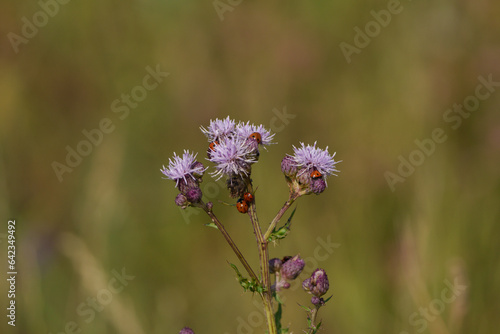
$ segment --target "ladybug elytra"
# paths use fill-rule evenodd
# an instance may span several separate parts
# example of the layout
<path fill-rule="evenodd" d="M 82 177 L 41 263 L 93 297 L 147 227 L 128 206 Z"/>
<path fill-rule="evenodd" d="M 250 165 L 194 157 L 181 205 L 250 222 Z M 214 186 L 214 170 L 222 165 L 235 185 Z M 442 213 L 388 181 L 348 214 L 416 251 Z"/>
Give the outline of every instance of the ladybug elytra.
<path fill-rule="evenodd" d="M 237 201 L 236 206 L 237 210 L 241 213 L 247 213 L 249 208 L 248 203 L 243 199 L 241 198 Z"/>
<path fill-rule="evenodd" d="M 212 142 L 209 144 L 209 149 L 213 151 L 215 150 L 215 146 L 219 145 L 219 143 L 217 140 Z"/>
<path fill-rule="evenodd" d="M 319 171 L 315 170 L 310 174 L 310 175 L 312 179 L 316 179 L 322 177 L 322 175 Z"/>
<path fill-rule="evenodd" d="M 257 141 L 258 145 L 259 144 L 262 142 L 262 138 L 260 133 L 256 132 L 253 133 L 248 137 L 251 138 Z"/>
<path fill-rule="evenodd" d="M 246 202 L 248 203 L 252 203 L 254 199 L 253 195 L 249 192 L 246 192 L 243 197 Z"/>

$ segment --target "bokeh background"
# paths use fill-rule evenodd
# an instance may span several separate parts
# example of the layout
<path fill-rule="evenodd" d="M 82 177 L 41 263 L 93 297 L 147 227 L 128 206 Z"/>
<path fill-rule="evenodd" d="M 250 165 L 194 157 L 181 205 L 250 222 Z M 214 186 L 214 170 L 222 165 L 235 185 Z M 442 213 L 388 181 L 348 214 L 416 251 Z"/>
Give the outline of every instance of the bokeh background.
<path fill-rule="evenodd" d="M 172 182 L 163 179 L 159 170 L 175 152 L 192 149 L 203 159 L 208 143 L 198 128 L 215 118 L 227 117 L 264 125 L 275 132 L 277 144 L 264 151 L 253 172 L 260 221 L 266 227 L 287 197 L 287 188 L 279 166 L 281 158 L 301 141 L 329 148 L 341 162 L 339 176 L 328 179 L 328 188 L 322 195 L 300 198 L 290 236 L 270 251 L 272 256 L 300 254 L 308 260 L 308 274 L 315 263 L 328 271 L 333 298 L 321 312 L 325 333 L 495 333 L 500 325 L 500 267 L 499 263 L 500 213 L 500 91 L 494 91 L 456 130 L 442 119 L 447 110 L 475 93 L 479 75 L 500 82 L 500 3 L 486 0 L 402 1 L 402 11 L 347 62 L 339 45 L 343 42 L 354 44 L 355 27 L 362 29 L 374 18 L 370 12 L 387 9 L 388 1 L 290 1 L 284 2 L 220 0 L 222 20 L 212 1 L 89 1 L 61 3 L 57 13 L 14 50 L 8 33 L 22 34 L 25 16 L 30 23 L 42 6 L 36 1 L 5 2 L 1 4 L 0 99 L 0 215 L 2 222 L 0 232 L 2 333 L 62 333 L 80 329 L 82 333 L 176 333 L 187 324 L 198 333 L 265 333 L 257 296 L 242 292 L 228 263 L 237 261 L 217 231 L 204 226 L 209 217 L 194 210 L 183 212 L 173 204 L 176 192 Z M 206 199 L 216 202 L 215 210 L 253 266 L 258 267 L 256 244 L 247 217 L 217 201 L 229 201 L 226 190 L 207 175 L 204 182 Z M 442 128 L 447 138 L 410 176 L 390 189 L 384 173 L 397 173 L 401 155 L 406 159 L 417 147 L 414 140 L 429 138 L 434 128 Z M 17 220 L 17 327 L 6 325 L 7 290 L 6 273 L 7 220 Z M 114 126 L 81 162 L 58 181 L 52 162 L 65 163 L 67 145 L 74 149 L 85 138 L 81 131 L 95 129 L 107 117 Z M 171 73 L 125 116 L 112 112 L 111 103 L 141 84 L 149 66 Z M 77 313 L 81 304 L 104 294 L 114 270 L 123 270 L 135 277 L 93 316 Z M 296 334 L 306 327 L 305 313 L 297 304 L 308 305 L 309 297 L 300 288 L 285 292 L 284 323 Z M 447 283 L 466 285 L 451 302 L 443 302 L 442 292 L 450 299 Z M 326 257 L 318 238 L 337 244 Z M 290 118 L 276 118 L 286 112 Z"/>

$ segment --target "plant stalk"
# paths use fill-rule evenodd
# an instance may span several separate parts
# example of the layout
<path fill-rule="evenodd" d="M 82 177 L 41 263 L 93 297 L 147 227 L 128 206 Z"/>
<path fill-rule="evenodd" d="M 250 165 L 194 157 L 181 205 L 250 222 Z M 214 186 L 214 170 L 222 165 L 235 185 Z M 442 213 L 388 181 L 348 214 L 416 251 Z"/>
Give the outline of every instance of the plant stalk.
<path fill-rule="evenodd" d="M 289 198 L 277 214 L 269 226 L 263 238 L 267 241 L 270 235 L 273 231 L 275 228 L 277 224 L 285 213 L 291 206 L 299 196 L 299 195 L 295 193 L 291 193 Z"/>
<path fill-rule="evenodd" d="M 206 204 L 200 201 L 200 207 L 208 214 L 212 221 L 216 226 L 232 249 L 235 254 L 250 276 L 253 279 L 257 282 L 260 282 L 257 276 L 244 257 L 241 252 L 236 245 L 223 225 L 211 210 L 209 210 Z"/>
<path fill-rule="evenodd" d="M 259 252 L 261 274 L 264 290 L 261 294 L 267 321 L 269 334 L 277 334 L 277 330 L 272 303 L 272 296 L 270 280 L 269 263 L 268 242 L 263 236 L 256 212 L 255 200 L 249 206 L 249 214 L 257 241 Z M 247 180 L 247 190 L 253 194 L 252 184 L 250 180 Z"/>
<path fill-rule="evenodd" d="M 308 334 L 310 334 L 314 333 L 315 330 L 317 330 L 316 325 L 315 326 L 317 315 L 319 310 L 319 306 L 317 306 L 312 310 L 311 311 L 311 326 L 309 329 Z"/>

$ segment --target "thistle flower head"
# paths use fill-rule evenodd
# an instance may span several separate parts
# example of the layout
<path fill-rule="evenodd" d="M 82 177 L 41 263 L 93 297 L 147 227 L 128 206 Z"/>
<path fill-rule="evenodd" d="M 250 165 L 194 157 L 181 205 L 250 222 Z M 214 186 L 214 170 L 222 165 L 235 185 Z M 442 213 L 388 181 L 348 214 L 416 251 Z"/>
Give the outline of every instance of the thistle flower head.
<path fill-rule="evenodd" d="M 200 128 L 203 133 L 207 136 L 209 142 L 212 142 L 216 140 L 220 140 L 229 137 L 234 133 L 235 129 L 235 121 L 229 118 L 229 115 L 227 118 L 223 119 L 210 120 L 210 125 L 205 129 L 202 125 Z"/>
<path fill-rule="evenodd" d="M 192 203 L 197 203 L 201 201 L 202 197 L 202 192 L 200 188 L 198 187 L 193 187 L 187 191 L 185 196 L 188 201 Z"/>
<path fill-rule="evenodd" d="M 328 278 L 324 269 L 316 269 L 312 274 L 310 278 L 304 280 L 302 285 L 305 290 L 317 297 L 321 297 L 328 291 L 329 287 L 329 282 Z"/>
<path fill-rule="evenodd" d="M 292 156 L 295 166 L 300 169 L 299 174 L 316 170 L 324 176 L 336 175 L 335 172 L 340 172 L 336 169 L 335 165 L 341 161 L 334 161 L 335 152 L 331 156 L 328 151 L 328 147 L 324 150 L 316 147 L 316 142 L 312 145 L 306 145 L 301 142 L 301 146 L 297 148 L 294 145 L 294 155 Z"/>
<path fill-rule="evenodd" d="M 201 177 L 206 169 L 201 163 L 195 160 L 197 155 L 189 152 L 187 149 L 181 157 L 175 153 L 173 158 L 169 159 L 169 163 L 168 167 L 163 166 L 160 170 L 167 178 L 175 181 L 177 186 L 179 186 L 179 181 L 182 180 L 186 183 L 188 182 L 188 179 L 195 179 Z"/>
<path fill-rule="evenodd" d="M 275 134 L 271 134 L 271 132 L 265 129 L 263 125 L 258 125 L 250 124 L 249 122 L 245 123 L 243 122 L 239 122 L 235 129 L 235 132 L 237 136 L 245 139 L 250 138 L 260 144 L 264 146 L 271 144 Z"/>
<path fill-rule="evenodd" d="M 281 269 L 280 271 L 281 275 L 284 279 L 291 280 L 295 279 L 302 271 L 305 265 L 305 262 L 298 256 L 300 255 L 297 255 L 292 258 L 286 261 L 281 265 Z"/>
<path fill-rule="evenodd" d="M 215 146 L 213 151 L 211 152 L 209 160 L 216 164 L 216 171 L 211 174 L 219 179 L 224 175 L 250 175 L 250 165 L 256 162 L 254 153 L 252 155 L 252 147 L 248 146 L 245 139 L 235 136 L 218 142 L 220 143 Z"/>
<path fill-rule="evenodd" d="M 289 178 L 294 177 L 297 173 L 297 168 L 295 164 L 295 162 L 292 156 L 286 155 L 285 156 L 282 160 L 281 165 L 282 172 Z"/>

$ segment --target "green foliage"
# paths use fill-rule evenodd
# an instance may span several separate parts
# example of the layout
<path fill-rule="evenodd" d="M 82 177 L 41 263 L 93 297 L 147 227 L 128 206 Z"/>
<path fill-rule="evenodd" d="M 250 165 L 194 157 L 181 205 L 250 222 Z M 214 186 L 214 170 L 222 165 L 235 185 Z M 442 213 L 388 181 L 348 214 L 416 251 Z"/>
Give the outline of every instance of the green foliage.
<path fill-rule="evenodd" d="M 295 208 L 290 215 L 287 221 L 283 226 L 279 227 L 275 227 L 271 233 L 270 234 L 267 241 L 270 242 L 275 242 L 278 240 L 284 239 L 289 233 L 290 231 L 291 222 L 296 210 L 296 208 Z"/>
<path fill-rule="evenodd" d="M 245 292 L 248 291 L 262 293 L 265 291 L 265 288 L 258 282 L 254 280 L 250 280 L 244 277 L 243 276 L 238 269 L 236 265 L 229 263 L 231 267 L 235 270 L 237 277 L 238 280 L 240 284 L 243 288 Z"/>
<path fill-rule="evenodd" d="M 212 222 L 210 223 L 205 224 L 205 226 L 217 229 L 218 231 L 218 228 L 216 224 Z"/>
<path fill-rule="evenodd" d="M 276 292 L 274 292 L 273 295 L 275 299 L 278 303 L 278 308 L 274 315 L 277 329 L 278 331 L 278 333 L 287 333 L 289 332 L 289 328 L 283 328 L 281 323 L 282 315 L 282 305 L 283 303 Z"/>

